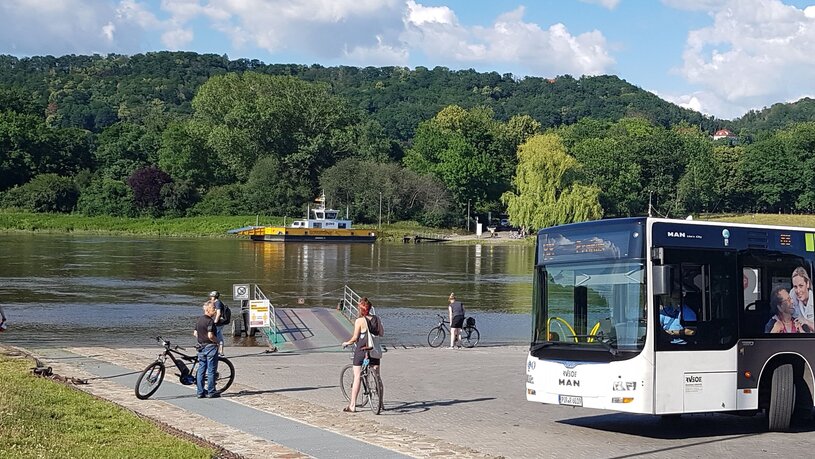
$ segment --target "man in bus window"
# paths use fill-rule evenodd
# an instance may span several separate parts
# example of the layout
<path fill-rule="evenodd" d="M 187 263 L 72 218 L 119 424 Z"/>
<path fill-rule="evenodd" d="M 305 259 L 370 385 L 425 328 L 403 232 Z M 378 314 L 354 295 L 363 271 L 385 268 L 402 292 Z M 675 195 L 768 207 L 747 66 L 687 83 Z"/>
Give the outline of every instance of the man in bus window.
<path fill-rule="evenodd" d="M 772 292 L 770 300 L 771 310 L 775 311 L 775 315 L 770 319 L 765 328 L 765 333 L 804 333 L 803 324 L 800 319 L 793 318 L 793 304 L 788 289 L 781 287 L 776 287 Z"/>
<path fill-rule="evenodd" d="M 791 279 L 793 288 L 791 292 L 793 307 L 793 317 L 802 323 L 802 329 L 806 332 L 813 332 L 815 329 L 815 308 L 813 305 L 813 297 L 809 275 L 804 267 L 798 267 L 793 271 Z"/>
<path fill-rule="evenodd" d="M 682 302 L 672 298 L 672 300 L 661 306 L 659 319 L 664 332 L 673 337 L 671 344 L 687 344 L 681 336 L 691 336 L 695 334 L 695 330 L 685 327 L 682 323 L 683 321 L 696 321 L 696 314 L 686 305 L 679 306 Z M 692 317 L 687 316 L 692 315 Z"/>

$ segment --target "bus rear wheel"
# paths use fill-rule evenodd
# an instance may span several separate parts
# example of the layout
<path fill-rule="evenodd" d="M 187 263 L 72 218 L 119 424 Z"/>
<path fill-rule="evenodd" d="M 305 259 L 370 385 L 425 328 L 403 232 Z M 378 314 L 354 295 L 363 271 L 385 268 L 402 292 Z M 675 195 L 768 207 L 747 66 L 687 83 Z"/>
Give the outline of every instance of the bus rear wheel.
<path fill-rule="evenodd" d="M 795 390 L 793 374 L 793 366 L 790 364 L 782 364 L 773 371 L 769 407 L 767 412 L 768 430 L 776 432 L 786 431 L 789 429 L 793 410 L 795 402 Z"/>

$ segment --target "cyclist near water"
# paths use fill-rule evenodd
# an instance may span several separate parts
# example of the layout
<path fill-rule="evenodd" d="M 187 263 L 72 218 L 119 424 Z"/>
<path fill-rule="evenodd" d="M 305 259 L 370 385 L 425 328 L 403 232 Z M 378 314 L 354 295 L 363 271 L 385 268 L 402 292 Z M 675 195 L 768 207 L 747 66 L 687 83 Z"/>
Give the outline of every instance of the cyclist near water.
<path fill-rule="evenodd" d="M 218 349 L 214 318 L 216 314 L 214 304 L 211 300 L 204 304 L 204 314 L 197 320 L 194 334 L 197 338 L 198 360 L 199 364 L 196 377 L 198 398 L 216 398 L 221 395 L 215 391 L 215 387 L 218 358 Z M 204 382 L 205 376 L 207 385 L 205 389 Z"/>
<path fill-rule="evenodd" d="M 451 337 L 450 348 L 454 348 L 456 345 L 461 346 L 461 329 L 463 326 L 465 314 L 464 307 L 461 302 L 456 300 L 455 294 L 451 293 L 449 297 L 449 308 L 448 306 L 450 325 Z"/>
<path fill-rule="evenodd" d="M 369 358 L 369 366 L 374 372 L 379 372 L 380 359 L 370 358 L 368 354 L 367 341 L 367 334 L 371 331 L 378 336 L 383 336 L 384 330 L 380 319 L 374 315 L 369 315 L 371 304 L 367 297 L 364 297 L 359 300 L 358 307 L 359 313 L 358 317 L 355 321 L 353 335 L 349 340 L 342 343 L 344 347 L 349 345 L 356 344 L 354 352 L 353 365 L 354 379 L 353 381 L 349 406 L 343 408 L 343 412 L 356 412 L 356 402 L 360 389 L 360 378 L 362 370 L 363 361 L 367 358 Z M 372 330 L 367 330 L 370 323 Z"/>

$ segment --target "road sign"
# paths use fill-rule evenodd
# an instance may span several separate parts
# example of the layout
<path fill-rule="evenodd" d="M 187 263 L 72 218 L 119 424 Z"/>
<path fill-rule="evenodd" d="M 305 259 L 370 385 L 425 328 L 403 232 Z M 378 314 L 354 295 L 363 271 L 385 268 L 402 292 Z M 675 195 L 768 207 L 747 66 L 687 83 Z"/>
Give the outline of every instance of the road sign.
<path fill-rule="evenodd" d="M 249 302 L 249 327 L 270 327 L 270 304 L 269 300 L 253 300 Z"/>
<path fill-rule="evenodd" d="M 233 300 L 237 301 L 242 300 L 250 300 L 250 284 L 233 284 Z"/>

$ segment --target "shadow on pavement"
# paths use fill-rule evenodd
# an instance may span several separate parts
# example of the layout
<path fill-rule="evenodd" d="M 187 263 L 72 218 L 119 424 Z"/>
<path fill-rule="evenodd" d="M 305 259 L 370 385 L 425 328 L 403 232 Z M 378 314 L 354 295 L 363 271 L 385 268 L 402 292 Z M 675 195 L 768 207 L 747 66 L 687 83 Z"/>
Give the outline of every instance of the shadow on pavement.
<path fill-rule="evenodd" d="M 311 391 L 335 387 L 337 386 L 312 386 L 310 387 L 297 387 L 276 389 L 260 390 L 244 390 L 237 392 L 227 392 L 223 394 L 223 397 L 228 398 L 238 397 L 242 396 L 259 395 L 274 393 L 297 392 Z"/>
<path fill-rule="evenodd" d="M 569 425 L 650 438 L 669 440 L 678 439 L 705 438 L 740 435 L 747 436 L 766 433 L 765 418 L 762 414 L 750 417 L 722 414 L 690 414 L 679 417 L 661 418 L 657 416 L 618 413 L 562 420 L 556 422 Z M 815 422 L 810 420 L 794 422 L 791 431 L 796 432 L 815 432 Z"/>
<path fill-rule="evenodd" d="M 483 398 L 478 398 L 463 400 L 459 399 L 447 400 L 425 401 L 403 402 L 393 401 L 385 403 L 387 411 L 401 413 L 403 414 L 430 411 L 431 407 L 442 406 L 448 406 L 466 403 L 480 402 L 485 401 L 494 400 L 496 397 L 481 397 Z"/>

